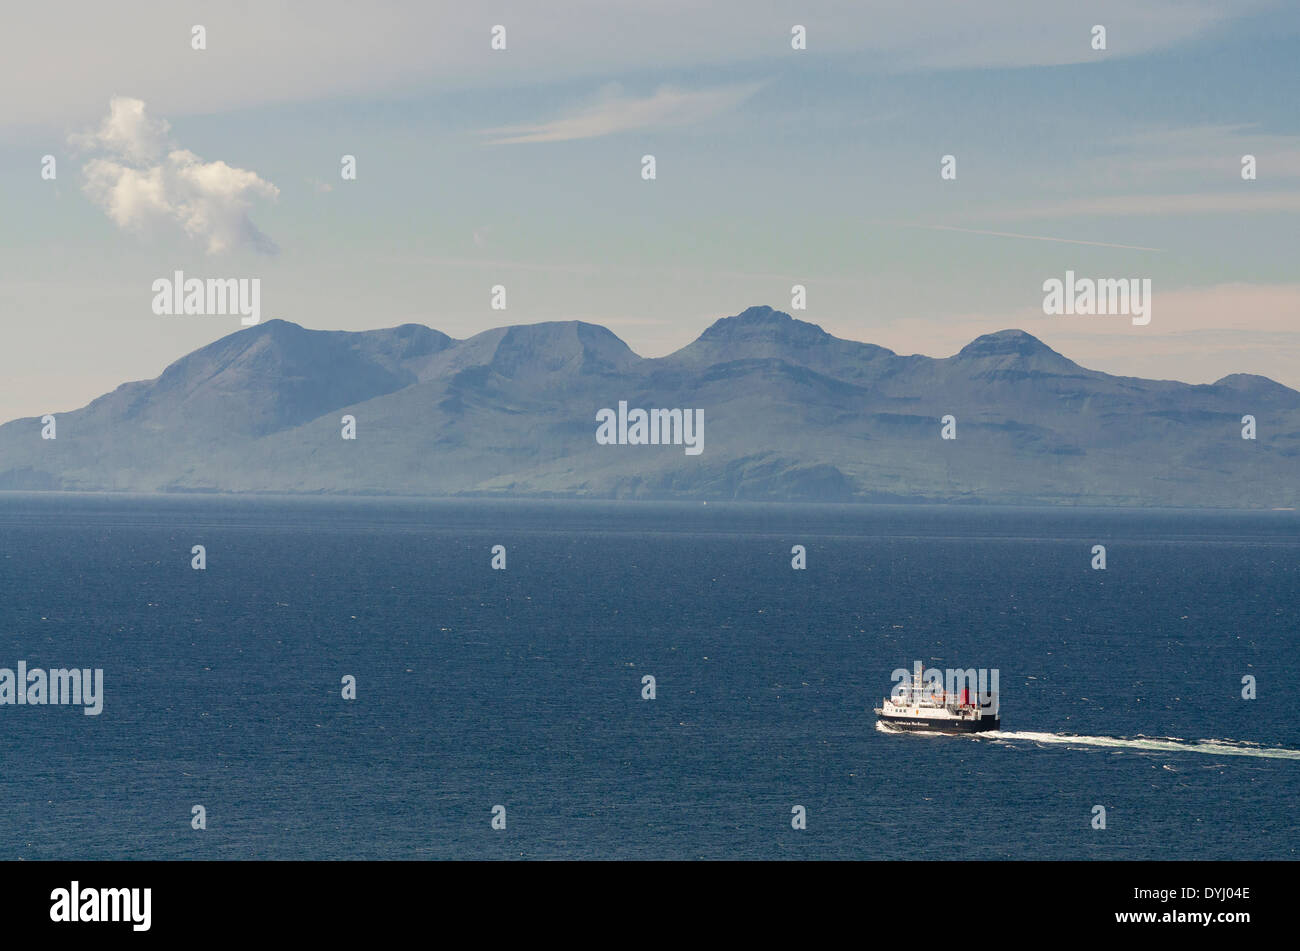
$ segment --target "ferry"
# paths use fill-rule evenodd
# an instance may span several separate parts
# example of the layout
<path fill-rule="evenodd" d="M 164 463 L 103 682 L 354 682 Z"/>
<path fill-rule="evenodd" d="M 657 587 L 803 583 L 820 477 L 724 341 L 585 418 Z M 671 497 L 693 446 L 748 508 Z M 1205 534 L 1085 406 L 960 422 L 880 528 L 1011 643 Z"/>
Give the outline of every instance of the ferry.
<path fill-rule="evenodd" d="M 895 689 L 898 696 L 884 698 L 881 707 L 874 709 L 879 721 L 886 729 L 898 731 L 917 731 L 958 734 L 1000 730 L 1000 723 L 997 694 L 993 694 L 989 704 L 982 706 L 971 699 L 969 687 L 964 687 L 959 695 L 950 695 L 941 689 L 936 694 L 924 684 L 922 666 L 919 661 L 916 666 L 917 675 L 909 682 Z"/>

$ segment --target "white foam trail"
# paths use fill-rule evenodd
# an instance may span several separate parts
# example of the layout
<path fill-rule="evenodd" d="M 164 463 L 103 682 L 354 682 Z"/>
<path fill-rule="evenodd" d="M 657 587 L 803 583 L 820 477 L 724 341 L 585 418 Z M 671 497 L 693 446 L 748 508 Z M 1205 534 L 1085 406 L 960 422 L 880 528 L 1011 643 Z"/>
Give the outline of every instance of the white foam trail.
<path fill-rule="evenodd" d="M 939 738 L 945 736 L 950 736 L 953 734 L 943 734 L 932 731 L 918 731 L 892 727 L 887 725 L 882 721 L 877 720 L 875 724 L 877 731 L 893 735 L 909 735 Z"/>
<path fill-rule="evenodd" d="M 1215 755 L 1227 755 L 1300 760 L 1300 750 L 1260 746 L 1255 744 L 1226 740 L 1210 740 L 1190 741 L 1173 738 L 1086 736 L 1067 734 L 990 731 L 974 735 L 981 739 L 998 740 L 1020 740 L 1043 743 L 1083 746 L 1093 746 L 1151 752 L 1191 752 Z"/>

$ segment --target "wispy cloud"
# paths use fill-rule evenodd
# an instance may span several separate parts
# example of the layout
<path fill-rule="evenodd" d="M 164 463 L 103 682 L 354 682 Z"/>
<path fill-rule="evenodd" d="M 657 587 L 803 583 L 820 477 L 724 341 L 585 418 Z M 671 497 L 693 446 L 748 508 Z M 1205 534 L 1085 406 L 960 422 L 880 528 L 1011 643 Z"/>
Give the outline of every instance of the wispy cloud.
<path fill-rule="evenodd" d="M 188 150 L 178 148 L 171 142 L 168 122 L 148 117 L 143 100 L 115 96 L 110 103 L 110 111 L 97 130 L 68 137 L 78 149 L 105 154 L 91 159 L 83 166 L 84 191 L 119 227 L 140 233 L 178 225 L 185 234 L 205 244 L 208 253 L 222 253 L 244 245 L 265 254 L 279 251 L 274 242 L 254 225 L 248 215 L 253 198 L 277 199 L 280 189 L 251 171 L 233 167 L 222 161 L 207 162 Z"/>
<path fill-rule="evenodd" d="M 1300 210 L 1300 192 L 1257 191 L 1253 183 L 1243 183 L 1238 191 L 1155 195 L 1125 195 L 1074 199 L 1007 207 L 992 213 L 993 217 L 1005 220 L 1019 220 L 1066 217 L 1176 216 L 1183 215 L 1255 213 L 1293 213 Z"/>
<path fill-rule="evenodd" d="M 1015 238 L 1051 242 L 1065 243 L 1131 250 L 1161 252 L 1165 249 L 1105 242 L 1090 241 L 1058 237 L 975 229 L 970 229 L 944 225 L 909 224 L 904 226 L 933 230 L 957 232 L 969 234 Z"/>
<path fill-rule="evenodd" d="M 760 88 L 761 82 L 692 90 L 665 85 L 646 97 L 629 96 L 617 84 L 604 87 L 594 101 L 565 116 L 534 124 L 523 124 L 483 130 L 481 134 L 491 137 L 488 144 L 519 144 L 563 141 L 594 138 L 632 130 L 689 125 L 729 111 L 751 97 Z"/>
<path fill-rule="evenodd" d="M 1239 187 L 1242 157 L 1248 154 L 1256 157 L 1259 182 L 1291 186 L 1300 175 L 1300 136 L 1263 132 L 1259 123 L 1149 127 L 1149 120 L 1139 128 L 1113 139 L 1104 155 L 1087 158 L 1078 164 L 1074 179 L 1080 188 L 1094 183 L 1102 189 L 1148 184 L 1171 192 L 1221 188 L 1227 182 Z"/>
<path fill-rule="evenodd" d="M 1001 67 L 1093 62 L 1100 56 L 1133 56 L 1186 44 L 1237 19 L 1248 24 L 1270 22 L 1250 16 L 1261 9 L 1288 12 L 1275 0 L 1091 0 L 1086 4 L 1015 0 L 956 3 L 951 0 L 874 0 L 870 3 L 816 0 L 785 4 L 747 0 L 666 0 L 633 6 L 578 0 L 504 0 L 490 5 L 494 22 L 509 25 L 509 52 L 487 57 L 488 27 L 480 4 L 441 0 L 390 0 L 362 5 L 346 0 L 317 0 L 311 3 L 181 5 L 213 9 L 208 25 L 220 24 L 222 69 L 196 69 L 196 54 L 175 27 L 176 0 L 134 0 L 136 16 L 122 17 L 117 4 L 74 0 L 61 3 L 5 4 L 5 29 L 0 32 L 0 133 L 12 123 L 42 123 L 80 116 L 88 98 L 127 82 L 146 101 L 177 113 L 212 113 L 261 104 L 380 94 L 424 82 L 461 88 L 507 81 L 535 85 L 658 70 L 771 64 L 773 56 L 790 56 L 789 29 L 796 22 L 808 26 L 809 58 L 839 57 L 866 74 L 896 70 Z M 1091 25 L 1106 24 L 1111 51 L 1100 55 L 1088 43 Z"/>

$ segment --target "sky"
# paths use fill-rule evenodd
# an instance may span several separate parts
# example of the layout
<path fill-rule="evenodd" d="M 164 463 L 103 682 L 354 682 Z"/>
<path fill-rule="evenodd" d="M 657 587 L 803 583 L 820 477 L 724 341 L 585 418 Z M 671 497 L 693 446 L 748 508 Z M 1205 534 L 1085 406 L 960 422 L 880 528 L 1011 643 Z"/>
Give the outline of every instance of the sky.
<path fill-rule="evenodd" d="M 840 335 L 906 352 L 948 357 L 979 334 L 1018 326 L 1085 366 L 1120 374 L 1208 383 L 1234 372 L 1258 373 L 1300 389 L 1300 4 L 1253 0 L 897 2 L 629 1 L 322 3 L 259 2 L 9 5 L 0 46 L 0 420 L 75 409 L 125 381 L 154 378 L 174 359 L 240 328 L 239 316 L 157 316 L 152 282 L 169 276 L 260 279 L 262 314 L 320 329 L 361 330 L 418 322 L 461 338 L 501 325 L 575 319 L 606 325 L 643 356 L 661 356 L 689 343 L 716 319 L 765 303 Z M 1043 313 L 1044 282 L 1071 270 L 1081 278 L 1151 280 L 1151 320 Z M 806 287 L 806 310 L 792 310 L 792 285 Z M 493 285 L 506 287 L 506 310 L 491 309 Z M 341 177 L 343 155 L 356 157 L 356 179 Z M 940 177 L 943 156 L 955 157 L 956 178 Z M 642 156 L 654 155 L 656 178 L 642 178 Z M 1256 178 L 1242 178 L 1243 155 L 1255 156 Z M 806 49 L 792 48 L 794 26 L 805 27 Z M 491 48 L 496 25 L 505 26 L 505 49 Z M 1106 49 L 1095 49 L 1095 26 L 1105 27 Z"/>

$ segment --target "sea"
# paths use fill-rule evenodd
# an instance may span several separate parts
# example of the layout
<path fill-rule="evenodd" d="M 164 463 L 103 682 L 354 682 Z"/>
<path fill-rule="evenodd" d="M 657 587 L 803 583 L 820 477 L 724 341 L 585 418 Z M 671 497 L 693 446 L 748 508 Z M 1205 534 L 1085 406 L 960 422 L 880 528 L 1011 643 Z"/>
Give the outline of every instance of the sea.
<path fill-rule="evenodd" d="M 0 859 L 926 859 L 1296 859 L 1300 837 L 1300 513 L 944 506 L 375 499 L 0 493 L 0 667 L 103 669 L 102 713 L 88 717 L 81 706 L 0 704 Z M 1002 732 L 977 736 L 907 736 L 878 730 L 872 710 L 918 659 L 928 667 L 998 670 Z M 806 569 L 792 568 L 794 545 L 806 550 Z"/>

